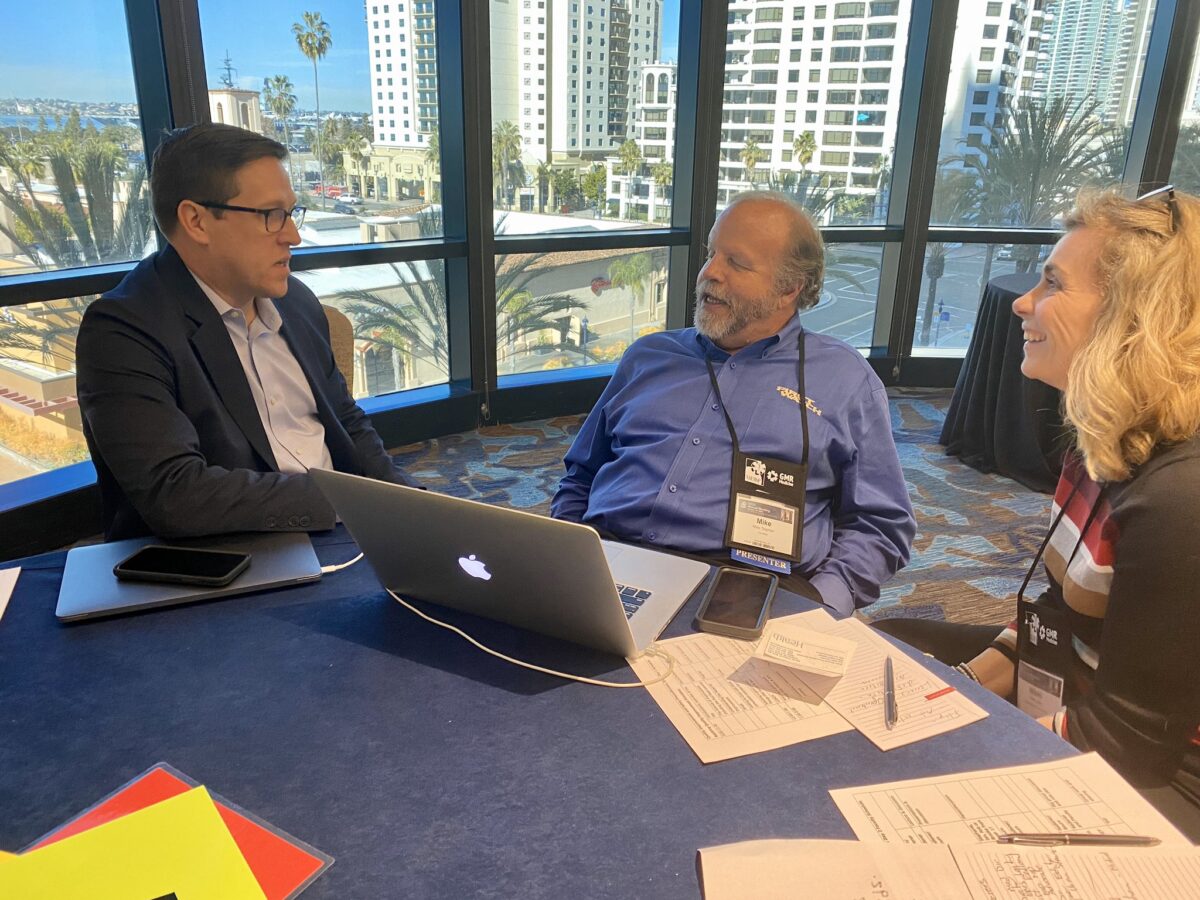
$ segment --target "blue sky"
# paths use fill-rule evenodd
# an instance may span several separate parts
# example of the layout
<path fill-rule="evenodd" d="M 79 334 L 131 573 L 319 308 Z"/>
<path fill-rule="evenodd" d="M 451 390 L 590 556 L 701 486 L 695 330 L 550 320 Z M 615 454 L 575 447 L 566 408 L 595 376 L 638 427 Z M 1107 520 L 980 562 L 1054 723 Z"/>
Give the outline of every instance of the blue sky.
<path fill-rule="evenodd" d="M 312 65 L 298 50 L 290 28 L 306 9 L 320 11 L 330 28 L 334 43 L 319 67 L 322 109 L 366 112 L 369 108 L 369 64 L 363 0 L 199 0 L 205 63 L 210 87 L 218 84 L 227 50 L 241 86 L 260 90 L 264 76 L 287 75 L 294 84 L 301 107 L 311 109 L 314 101 Z M 47 3 L 15 2 L 5 11 L 5 29 L 8 35 L 0 61 L 0 97 L 49 97 L 79 101 L 135 101 L 123 0 L 51 0 Z M 676 57 L 679 0 L 663 0 L 663 57 L 674 61 Z"/>

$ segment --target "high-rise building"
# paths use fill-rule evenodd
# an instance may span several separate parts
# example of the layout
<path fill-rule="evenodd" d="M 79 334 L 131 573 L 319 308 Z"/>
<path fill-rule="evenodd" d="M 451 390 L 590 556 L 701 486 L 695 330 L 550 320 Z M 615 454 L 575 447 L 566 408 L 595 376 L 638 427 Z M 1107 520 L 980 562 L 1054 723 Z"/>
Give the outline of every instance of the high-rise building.
<path fill-rule="evenodd" d="M 521 160 L 527 173 L 538 163 L 577 163 L 605 158 L 630 137 L 638 70 L 659 57 L 663 0 L 479 0 L 489 3 L 493 127 L 504 131 L 514 127 L 521 140 Z M 415 185 L 424 196 L 437 198 L 435 165 L 425 157 L 437 127 L 436 45 L 433 0 L 368 0 L 366 14 L 370 56 L 374 153 L 368 168 L 398 182 L 390 197 L 411 196 Z M 378 195 L 365 186 L 363 192 Z"/>
<path fill-rule="evenodd" d="M 1132 122 L 1153 16 L 1153 0 L 1047 0 L 1046 8 L 1054 17 L 1053 28 L 1048 36 L 1049 52 L 1044 72 L 1047 97 L 1062 96 L 1096 103 L 1096 116 L 1107 124 L 1128 126 Z"/>
<path fill-rule="evenodd" d="M 984 3 L 973 2 L 960 4 L 939 151 L 939 159 L 950 160 L 971 154 L 984 154 L 991 139 L 991 128 L 1003 128 L 1009 111 L 1022 101 L 1035 101 L 1045 97 L 1049 56 L 1049 38 L 1054 21 L 1053 12 L 1043 8 L 1042 0 L 992 0 Z"/>

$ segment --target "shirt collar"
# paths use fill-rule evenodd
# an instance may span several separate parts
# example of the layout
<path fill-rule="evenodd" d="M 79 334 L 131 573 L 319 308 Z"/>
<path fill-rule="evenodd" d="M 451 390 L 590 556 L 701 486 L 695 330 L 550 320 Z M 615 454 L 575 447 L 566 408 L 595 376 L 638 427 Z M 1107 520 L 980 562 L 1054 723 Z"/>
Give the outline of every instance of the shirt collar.
<path fill-rule="evenodd" d="M 264 328 L 273 332 L 278 331 L 282 323 L 281 317 L 272 299 L 260 297 L 255 299 L 255 305 L 256 321 L 261 321 Z M 239 310 L 222 298 L 215 290 L 189 269 L 189 272 L 223 320 L 229 313 Z"/>
<path fill-rule="evenodd" d="M 702 354 L 719 359 L 740 355 L 756 356 L 763 358 L 782 352 L 790 352 L 796 345 L 803 329 L 798 311 L 779 332 L 731 353 L 719 347 L 708 338 L 696 331 L 695 335 L 698 346 Z"/>

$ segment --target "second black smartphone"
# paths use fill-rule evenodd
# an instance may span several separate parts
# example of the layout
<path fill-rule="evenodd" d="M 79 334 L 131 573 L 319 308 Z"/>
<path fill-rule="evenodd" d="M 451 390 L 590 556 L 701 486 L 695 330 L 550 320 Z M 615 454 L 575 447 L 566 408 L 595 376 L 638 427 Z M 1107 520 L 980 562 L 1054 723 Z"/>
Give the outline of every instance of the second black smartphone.
<path fill-rule="evenodd" d="M 149 581 L 219 587 L 227 585 L 250 565 L 250 553 L 152 545 L 142 548 L 115 566 L 113 570 L 117 578 L 125 580 Z"/>

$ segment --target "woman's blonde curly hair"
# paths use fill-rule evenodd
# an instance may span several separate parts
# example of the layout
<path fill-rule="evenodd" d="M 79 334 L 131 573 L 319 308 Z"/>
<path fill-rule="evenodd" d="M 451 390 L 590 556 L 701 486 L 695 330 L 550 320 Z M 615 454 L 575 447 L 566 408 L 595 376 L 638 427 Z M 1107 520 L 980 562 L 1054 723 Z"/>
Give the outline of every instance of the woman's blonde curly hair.
<path fill-rule="evenodd" d="M 1070 363 L 1063 406 L 1090 476 L 1098 481 L 1123 481 L 1161 445 L 1183 441 L 1200 430 L 1200 200 L 1176 191 L 1173 210 L 1164 193 L 1142 201 L 1131 201 L 1112 190 L 1082 193 L 1065 223 L 1068 230 L 1087 227 L 1103 234 L 1099 263 L 1102 303 L 1092 334 Z"/>

